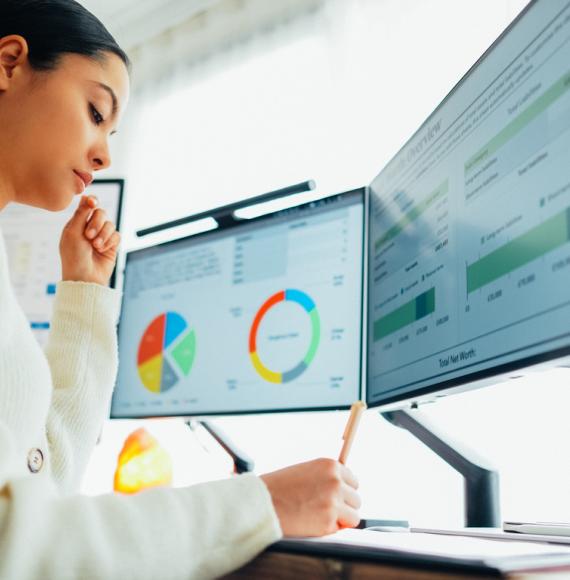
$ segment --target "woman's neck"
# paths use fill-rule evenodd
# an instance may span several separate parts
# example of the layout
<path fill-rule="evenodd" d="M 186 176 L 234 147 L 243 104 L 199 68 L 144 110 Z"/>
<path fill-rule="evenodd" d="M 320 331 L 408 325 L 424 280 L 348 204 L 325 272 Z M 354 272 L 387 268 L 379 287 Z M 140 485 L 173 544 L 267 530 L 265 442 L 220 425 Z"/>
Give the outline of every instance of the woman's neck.
<path fill-rule="evenodd" d="M 12 188 L 10 186 L 8 182 L 4 177 L 5 173 L 2 170 L 0 165 L 0 212 L 4 209 L 9 202 L 13 200 L 13 196 L 10 193 Z"/>

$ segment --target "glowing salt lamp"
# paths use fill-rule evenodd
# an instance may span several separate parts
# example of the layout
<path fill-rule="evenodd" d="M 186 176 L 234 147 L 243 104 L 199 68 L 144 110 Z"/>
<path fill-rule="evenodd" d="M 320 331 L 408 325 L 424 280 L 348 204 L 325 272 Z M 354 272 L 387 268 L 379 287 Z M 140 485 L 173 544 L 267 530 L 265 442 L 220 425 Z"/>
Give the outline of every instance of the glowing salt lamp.
<path fill-rule="evenodd" d="M 127 437 L 118 458 L 117 466 L 114 477 L 114 491 L 129 494 L 153 487 L 170 485 L 172 481 L 172 462 L 170 456 L 160 445 L 158 441 L 143 428 L 139 428 Z"/>

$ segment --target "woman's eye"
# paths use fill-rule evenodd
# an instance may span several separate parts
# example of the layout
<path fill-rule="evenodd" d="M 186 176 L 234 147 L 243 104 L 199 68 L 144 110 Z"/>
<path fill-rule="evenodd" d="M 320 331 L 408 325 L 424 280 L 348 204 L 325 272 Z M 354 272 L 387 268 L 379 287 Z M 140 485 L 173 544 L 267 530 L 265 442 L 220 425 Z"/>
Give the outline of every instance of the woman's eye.
<path fill-rule="evenodd" d="M 94 121 L 96 125 L 99 125 L 104 122 L 104 120 L 102 116 L 96 108 L 91 104 L 90 105 L 90 110 Z"/>

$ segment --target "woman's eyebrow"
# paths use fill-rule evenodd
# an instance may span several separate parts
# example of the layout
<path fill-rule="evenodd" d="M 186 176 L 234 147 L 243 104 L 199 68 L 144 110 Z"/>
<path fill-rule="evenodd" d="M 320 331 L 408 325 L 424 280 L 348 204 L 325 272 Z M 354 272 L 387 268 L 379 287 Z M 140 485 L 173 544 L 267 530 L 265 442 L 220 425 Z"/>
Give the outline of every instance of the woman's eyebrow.
<path fill-rule="evenodd" d="M 107 92 L 110 96 L 112 100 L 112 115 L 114 116 L 117 114 L 118 110 L 118 100 L 116 95 L 112 88 L 105 84 L 101 82 L 96 82 L 97 86 L 101 88 Z"/>

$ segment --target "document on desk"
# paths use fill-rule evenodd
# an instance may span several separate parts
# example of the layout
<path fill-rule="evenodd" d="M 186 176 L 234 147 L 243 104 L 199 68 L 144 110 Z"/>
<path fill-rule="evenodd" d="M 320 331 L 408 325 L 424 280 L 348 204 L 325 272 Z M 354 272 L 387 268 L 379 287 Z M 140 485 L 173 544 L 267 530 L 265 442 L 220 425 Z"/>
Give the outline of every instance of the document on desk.
<path fill-rule="evenodd" d="M 504 572 L 547 567 L 570 566 L 570 546 L 566 546 L 516 541 L 510 542 L 491 539 L 406 532 L 383 532 L 353 529 L 348 529 L 320 538 L 284 539 L 272 548 L 279 551 L 359 557 L 390 562 L 402 562 L 427 566 L 436 564 L 440 567 L 463 568 Z"/>
<path fill-rule="evenodd" d="M 557 536 L 553 535 L 506 532 L 501 528 L 443 528 L 439 529 L 425 528 L 412 528 L 413 533 L 426 533 L 444 535 L 453 535 L 475 537 L 509 541 L 521 541 L 570 545 L 570 536 Z"/>

